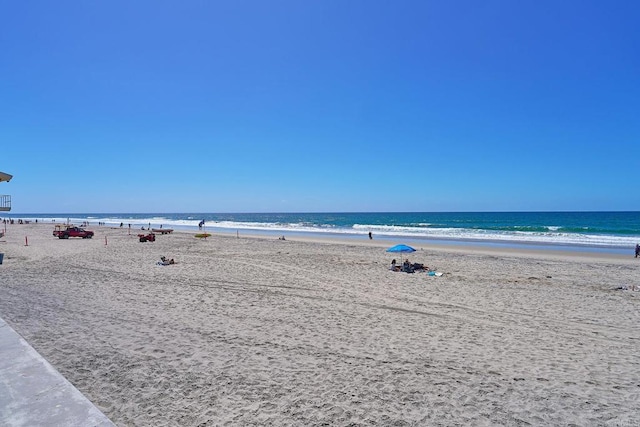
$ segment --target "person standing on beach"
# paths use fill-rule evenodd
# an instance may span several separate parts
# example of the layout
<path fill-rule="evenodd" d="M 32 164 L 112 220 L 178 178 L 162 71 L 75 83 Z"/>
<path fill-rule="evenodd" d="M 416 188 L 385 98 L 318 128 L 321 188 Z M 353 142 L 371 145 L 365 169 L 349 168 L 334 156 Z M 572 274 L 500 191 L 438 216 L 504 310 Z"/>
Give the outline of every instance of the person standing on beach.
<path fill-rule="evenodd" d="M 370 240 L 372 240 L 372 232 L 369 232 L 368 235 Z"/>
<path fill-rule="evenodd" d="M 635 256 L 636 258 L 640 256 L 640 244 L 636 244 L 635 249 Z"/>

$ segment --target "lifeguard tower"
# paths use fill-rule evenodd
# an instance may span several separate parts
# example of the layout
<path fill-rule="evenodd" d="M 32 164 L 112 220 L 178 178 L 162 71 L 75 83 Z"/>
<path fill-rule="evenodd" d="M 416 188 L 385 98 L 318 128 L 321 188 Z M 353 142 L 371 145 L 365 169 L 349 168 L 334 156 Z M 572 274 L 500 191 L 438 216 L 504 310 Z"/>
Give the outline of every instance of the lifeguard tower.
<path fill-rule="evenodd" d="M 10 211 L 11 209 L 11 196 L 9 195 L 0 195 L 0 211 Z M 0 173 L 0 182 L 6 181 L 9 182 L 12 178 L 14 176 L 1 172 Z"/>

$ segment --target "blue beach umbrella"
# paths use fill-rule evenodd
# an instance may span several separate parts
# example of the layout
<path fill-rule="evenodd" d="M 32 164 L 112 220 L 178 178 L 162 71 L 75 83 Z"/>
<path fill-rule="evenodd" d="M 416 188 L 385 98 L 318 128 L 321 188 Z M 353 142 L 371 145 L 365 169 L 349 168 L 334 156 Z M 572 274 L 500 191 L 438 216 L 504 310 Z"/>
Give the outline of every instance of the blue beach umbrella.
<path fill-rule="evenodd" d="M 399 244 L 387 249 L 386 252 L 397 253 L 411 253 L 416 251 L 415 249 L 407 245 L 401 244 Z"/>

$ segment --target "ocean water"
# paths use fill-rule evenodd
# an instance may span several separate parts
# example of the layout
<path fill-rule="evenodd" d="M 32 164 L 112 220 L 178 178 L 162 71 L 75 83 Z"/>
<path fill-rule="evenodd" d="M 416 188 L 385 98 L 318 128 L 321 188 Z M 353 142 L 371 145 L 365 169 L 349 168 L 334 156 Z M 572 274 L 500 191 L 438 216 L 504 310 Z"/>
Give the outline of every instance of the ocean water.
<path fill-rule="evenodd" d="M 197 230 L 199 221 L 204 220 L 206 230 L 220 232 L 237 232 L 248 231 L 270 235 L 282 235 L 289 236 L 302 234 L 333 235 L 356 239 L 367 238 L 370 231 L 375 239 L 385 239 L 392 243 L 424 243 L 428 241 L 460 244 L 522 246 L 576 250 L 628 253 L 640 242 L 640 212 L 425 212 L 395 213 L 134 213 L 30 214 L 5 214 L 0 217 L 35 221 L 80 223 L 87 221 L 91 224 L 102 222 L 112 226 L 122 224 L 137 229 L 148 226 L 192 230 Z"/>

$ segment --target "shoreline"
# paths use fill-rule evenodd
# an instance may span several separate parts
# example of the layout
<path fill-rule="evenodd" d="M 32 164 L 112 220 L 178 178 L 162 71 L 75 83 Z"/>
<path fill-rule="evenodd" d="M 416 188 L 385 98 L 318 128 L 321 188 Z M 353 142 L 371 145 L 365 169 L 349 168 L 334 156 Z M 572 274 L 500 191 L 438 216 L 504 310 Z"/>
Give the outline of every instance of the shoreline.
<path fill-rule="evenodd" d="M 493 241 L 479 241 L 440 239 L 417 239 L 374 236 L 372 240 L 365 235 L 351 235 L 339 233 L 287 232 L 247 229 L 229 229 L 217 227 L 207 227 L 203 230 L 175 227 L 172 233 L 191 236 L 200 233 L 208 232 L 213 237 L 235 237 L 256 239 L 273 240 L 283 236 L 289 241 L 296 241 L 312 243 L 323 243 L 385 248 L 401 243 L 408 244 L 419 250 L 429 250 L 443 252 L 489 254 L 499 256 L 512 256 L 573 259 L 610 261 L 626 262 L 633 263 L 640 260 L 634 257 L 633 248 L 618 249 L 614 251 L 601 248 L 585 248 L 568 245 L 559 245 L 516 243 L 508 243 Z M 90 225 L 84 228 L 96 231 L 110 230 L 113 235 L 129 234 L 128 227 L 120 227 L 116 225 Z M 18 227 L 48 227 L 52 230 L 58 223 L 39 223 L 20 224 L 13 224 Z M 129 235 L 148 234 L 150 230 L 132 229 Z"/>
<path fill-rule="evenodd" d="M 193 231 L 197 230 L 197 217 L 209 217 L 207 229 L 214 232 L 227 233 L 246 233 L 268 236 L 322 236 L 328 238 L 360 239 L 371 231 L 377 239 L 391 242 L 398 241 L 416 245 L 437 244 L 486 247 L 503 247 L 507 249 L 529 248 L 537 250 L 553 250 L 617 254 L 624 255 L 633 251 L 640 238 L 625 234 L 606 233 L 611 227 L 604 227 L 601 235 L 595 231 L 584 234 L 574 227 L 572 231 L 562 232 L 562 227 L 547 226 L 547 232 L 518 232 L 518 227 L 507 229 L 483 229 L 481 225 L 475 226 L 470 223 L 469 228 L 453 226 L 450 230 L 446 225 L 433 227 L 415 228 L 411 225 L 388 225 L 388 229 L 376 230 L 381 226 L 374 223 L 368 226 L 362 223 L 341 223 L 330 217 L 319 218 L 309 217 L 310 224 L 304 223 L 305 219 L 298 217 L 283 218 L 269 214 L 117 214 L 123 218 L 114 217 L 107 214 L 72 214 L 54 216 L 42 214 L 26 217 L 25 221 L 41 220 L 47 223 L 62 222 L 69 218 L 81 223 L 87 221 L 94 227 L 103 215 L 109 226 L 116 226 L 121 223 L 131 224 L 135 230 L 144 227 L 156 228 L 163 226 L 180 230 Z M 11 218 L 18 220 L 22 215 L 12 213 Z M 561 222 L 563 219 L 556 218 L 549 220 Z M 604 225 L 600 224 L 594 230 L 601 229 Z M 537 224 L 533 227 L 546 228 Z M 355 215 L 347 213 L 335 215 Z M 450 213 L 455 216 L 462 213 Z M 585 231 L 591 228 L 585 225 Z M 239 215 L 230 217 L 224 215 Z"/>
<path fill-rule="evenodd" d="M 484 242 L 453 241 L 445 239 L 436 240 L 392 239 L 382 239 L 375 237 L 370 241 L 366 235 L 349 237 L 338 234 L 286 233 L 258 233 L 245 230 L 241 233 L 234 231 L 208 231 L 214 236 L 234 237 L 238 235 L 244 237 L 269 240 L 284 235 L 287 240 L 314 243 L 332 243 L 336 244 L 387 248 L 399 243 L 405 243 L 417 249 L 423 250 L 456 253 L 471 253 L 507 256 L 519 256 L 523 257 L 532 256 L 547 258 L 555 258 L 559 257 L 569 259 L 600 260 L 604 262 L 614 261 L 634 263 L 633 249 L 613 252 L 595 250 L 591 251 L 577 250 L 571 247 L 543 245 L 507 244 L 494 245 L 494 243 Z M 190 234 L 190 231 L 182 230 L 176 230 L 176 232 Z"/>

